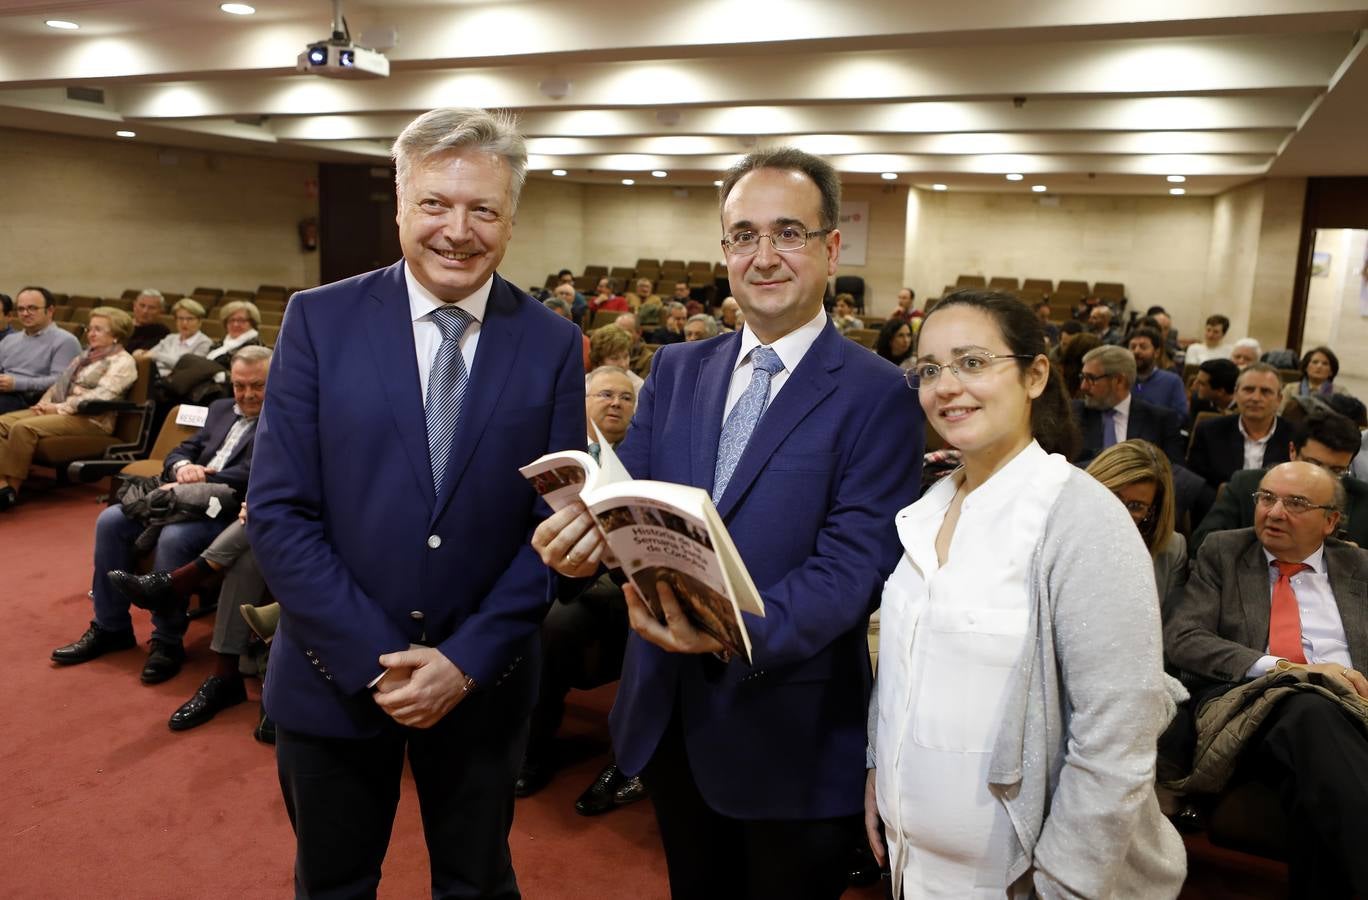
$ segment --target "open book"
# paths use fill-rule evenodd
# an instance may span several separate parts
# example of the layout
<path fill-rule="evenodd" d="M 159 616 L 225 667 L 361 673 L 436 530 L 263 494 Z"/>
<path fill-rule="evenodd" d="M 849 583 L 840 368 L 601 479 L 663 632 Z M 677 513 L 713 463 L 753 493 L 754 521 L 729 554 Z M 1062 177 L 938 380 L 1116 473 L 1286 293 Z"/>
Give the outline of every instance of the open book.
<path fill-rule="evenodd" d="M 682 611 L 694 627 L 714 637 L 732 653 L 751 662 L 751 643 L 741 612 L 764 617 L 762 600 L 708 494 L 701 489 L 667 482 L 632 479 L 607 442 L 600 437 L 600 463 L 583 450 L 550 453 L 519 469 L 554 511 L 580 499 L 594 515 L 616 565 L 620 566 L 660 622 L 665 623 L 656 585 L 663 583 L 670 587 Z"/>

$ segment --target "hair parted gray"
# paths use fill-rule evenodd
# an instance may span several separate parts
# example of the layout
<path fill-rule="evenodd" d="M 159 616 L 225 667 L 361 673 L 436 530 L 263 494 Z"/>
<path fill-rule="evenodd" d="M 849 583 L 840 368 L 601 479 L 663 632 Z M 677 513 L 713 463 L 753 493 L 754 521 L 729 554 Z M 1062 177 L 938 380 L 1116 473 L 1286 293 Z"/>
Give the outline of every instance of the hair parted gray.
<path fill-rule="evenodd" d="M 273 355 L 272 349 L 262 345 L 251 345 L 238 350 L 233 354 L 231 362 L 252 365 L 270 361 Z"/>
<path fill-rule="evenodd" d="M 1101 365 L 1104 375 L 1121 375 L 1129 387 L 1135 385 L 1137 378 L 1137 369 L 1134 354 L 1128 349 L 1123 347 L 1111 345 L 1101 345 L 1090 350 L 1082 356 L 1085 363 L 1095 360 Z"/>
<path fill-rule="evenodd" d="M 527 170 L 527 154 L 525 140 L 518 130 L 516 120 L 511 114 L 474 108 L 444 107 L 431 110 L 414 119 L 399 135 L 392 146 L 391 153 L 396 165 L 396 186 L 401 198 L 405 180 L 410 166 L 438 153 L 470 149 L 499 155 L 508 165 L 511 172 L 510 188 L 511 214 L 516 211 Z"/>
<path fill-rule="evenodd" d="M 719 190 L 719 205 L 724 204 L 731 191 L 742 177 L 755 170 L 766 168 L 801 172 L 806 175 L 815 183 L 821 195 L 820 222 L 819 227 L 823 229 L 836 229 L 839 223 L 841 196 L 841 185 L 838 173 L 829 163 L 819 157 L 791 147 L 777 147 L 754 152 L 740 159 L 725 172 Z"/>

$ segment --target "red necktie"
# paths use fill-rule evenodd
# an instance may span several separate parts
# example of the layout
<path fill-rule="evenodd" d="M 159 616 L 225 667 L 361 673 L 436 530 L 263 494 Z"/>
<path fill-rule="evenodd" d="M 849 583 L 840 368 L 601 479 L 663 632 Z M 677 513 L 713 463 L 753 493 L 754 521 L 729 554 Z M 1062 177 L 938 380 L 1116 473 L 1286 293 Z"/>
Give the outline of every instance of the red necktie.
<path fill-rule="evenodd" d="M 1298 603 L 1290 579 L 1300 572 L 1312 568 L 1306 564 L 1278 561 L 1271 563 L 1277 567 L 1279 575 L 1273 587 L 1268 644 L 1270 655 L 1298 663 L 1307 663 L 1302 648 L 1302 634 Z"/>

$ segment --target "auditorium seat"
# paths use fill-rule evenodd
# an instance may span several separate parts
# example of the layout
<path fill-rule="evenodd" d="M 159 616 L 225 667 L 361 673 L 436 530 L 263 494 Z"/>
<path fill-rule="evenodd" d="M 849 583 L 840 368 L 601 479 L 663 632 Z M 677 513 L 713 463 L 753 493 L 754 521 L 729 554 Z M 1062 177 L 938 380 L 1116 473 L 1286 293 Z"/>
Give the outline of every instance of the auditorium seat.
<path fill-rule="evenodd" d="M 598 310 L 594 314 L 591 324 L 588 330 L 590 331 L 613 323 L 623 313 L 617 310 Z"/>
<path fill-rule="evenodd" d="M 851 329 L 845 332 L 845 336 L 855 341 L 863 346 L 872 350 L 877 340 L 879 333 L 878 329 L 863 328 L 865 329 Z"/>
<path fill-rule="evenodd" d="M 1019 287 L 1019 279 L 1014 277 L 1006 277 L 994 276 L 989 281 L 988 286 L 993 289 L 1002 291 L 1013 292 L 1017 291 Z"/>
<path fill-rule="evenodd" d="M 1036 289 L 1041 291 L 1044 296 L 1048 298 L 1053 292 L 1053 281 L 1046 279 L 1025 278 L 1022 285 L 1023 289 Z"/>
<path fill-rule="evenodd" d="M 169 410 L 146 459 L 131 461 L 119 470 L 119 475 L 154 477 L 159 475 L 164 467 L 166 456 L 182 442 L 192 436 L 198 431 L 197 427 L 177 424 L 176 419 L 182 406 L 176 405 Z"/>
<path fill-rule="evenodd" d="M 53 312 L 53 320 L 59 322 L 69 321 L 73 312 L 73 307 L 69 305 L 59 305 L 54 307 Z"/>
<path fill-rule="evenodd" d="M 1116 300 L 1121 300 L 1125 298 L 1125 291 L 1124 284 L 1120 283 L 1098 282 L 1093 286 L 1093 293 L 1100 298 Z"/>
<path fill-rule="evenodd" d="M 986 280 L 984 276 L 978 275 L 966 275 L 962 274 L 957 277 L 956 287 L 986 287 Z"/>
<path fill-rule="evenodd" d="M 662 271 L 669 270 L 687 270 L 686 264 L 683 260 L 673 259 L 666 259 L 661 261 L 661 267 Z"/>
<path fill-rule="evenodd" d="M 834 289 L 835 294 L 849 293 L 853 298 L 855 308 L 857 312 L 864 312 L 866 288 L 864 277 L 849 275 L 839 275 L 835 278 Z"/>
<path fill-rule="evenodd" d="M 124 300 L 133 301 L 142 293 L 139 289 L 130 288 L 124 290 L 121 296 Z"/>
<path fill-rule="evenodd" d="M 1057 292 L 1062 293 L 1076 294 L 1085 297 L 1090 294 L 1089 287 L 1087 282 L 1074 280 L 1062 280 L 1058 283 Z"/>
<path fill-rule="evenodd" d="M 636 277 L 636 272 L 633 268 L 613 266 L 609 272 L 609 277 L 615 280 L 624 293 L 626 292 L 628 283 Z"/>
<path fill-rule="evenodd" d="M 136 380 L 123 401 L 108 404 L 94 403 L 95 408 L 111 408 L 119 411 L 112 434 L 84 435 L 56 435 L 42 438 L 37 443 L 33 459 L 34 464 L 55 469 L 59 481 L 70 477 L 76 480 L 92 481 L 113 473 L 107 470 L 88 478 L 98 467 L 72 467 L 78 461 L 98 461 L 121 460 L 125 462 L 135 459 L 145 450 L 152 417 L 152 404 L 148 398 L 151 381 L 152 363 L 150 359 L 138 359 Z"/>
<path fill-rule="evenodd" d="M 266 347 L 274 348 L 277 337 L 280 329 L 280 325 L 268 325 L 264 324 L 258 328 L 260 338 Z"/>
<path fill-rule="evenodd" d="M 660 261 L 656 259 L 639 258 L 636 262 L 635 269 L 652 268 L 658 270 L 661 268 Z"/>
<path fill-rule="evenodd" d="M 604 277 L 608 275 L 608 267 L 604 265 L 586 265 L 583 272 L 584 276 L 596 279 Z"/>
<path fill-rule="evenodd" d="M 58 321 L 54 323 L 59 327 L 75 336 L 79 341 L 83 338 L 85 330 L 85 326 L 79 323 L 72 321 Z"/>

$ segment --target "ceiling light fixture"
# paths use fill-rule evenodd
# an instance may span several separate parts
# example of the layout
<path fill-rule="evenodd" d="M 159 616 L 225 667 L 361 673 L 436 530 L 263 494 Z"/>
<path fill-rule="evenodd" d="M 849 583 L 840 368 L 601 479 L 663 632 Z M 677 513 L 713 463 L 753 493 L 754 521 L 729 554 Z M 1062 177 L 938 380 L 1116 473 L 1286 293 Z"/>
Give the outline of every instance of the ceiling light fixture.
<path fill-rule="evenodd" d="M 245 16 L 254 14 L 257 10 L 253 7 L 243 3 L 222 3 L 220 6 L 221 11 L 232 15 Z"/>
<path fill-rule="evenodd" d="M 653 170 L 651 173 L 653 177 L 660 178 L 664 178 L 668 176 L 668 172 L 661 170 Z"/>
<path fill-rule="evenodd" d="M 48 27 L 60 30 L 77 30 L 80 26 L 76 23 L 70 21 L 54 19 L 49 19 L 45 23 Z"/>
<path fill-rule="evenodd" d="M 1169 175 L 1166 179 L 1169 183 L 1180 184 L 1186 182 L 1186 177 L 1182 175 Z"/>
<path fill-rule="evenodd" d="M 625 186 L 631 186 L 635 184 L 635 180 L 630 178 L 625 178 L 620 182 Z"/>
<path fill-rule="evenodd" d="M 567 176 L 567 171 L 563 169 L 553 169 L 551 173 L 553 176 L 562 177 Z"/>
<path fill-rule="evenodd" d="M 1183 188 L 1169 188 L 1169 194 L 1175 196 L 1180 196 L 1186 194 L 1186 190 Z"/>
<path fill-rule="evenodd" d="M 136 132 L 129 130 L 119 130 L 114 133 L 121 138 L 136 138 Z"/>
<path fill-rule="evenodd" d="M 891 172 L 885 172 L 881 174 L 881 179 L 891 181 L 896 180 L 898 176 L 897 173 Z"/>
<path fill-rule="evenodd" d="M 931 185 L 931 186 L 934 191 L 944 191 L 948 190 L 948 185 L 941 183 L 935 183 Z"/>
<path fill-rule="evenodd" d="M 1006 180 L 1016 182 L 1023 180 L 1024 176 L 1019 173 L 1010 173 L 1005 175 Z"/>
<path fill-rule="evenodd" d="M 1039 193 L 1043 193 L 1047 191 L 1047 186 L 1038 184 L 1036 185 L 1032 185 L 1031 188 L 1032 192 Z"/>

